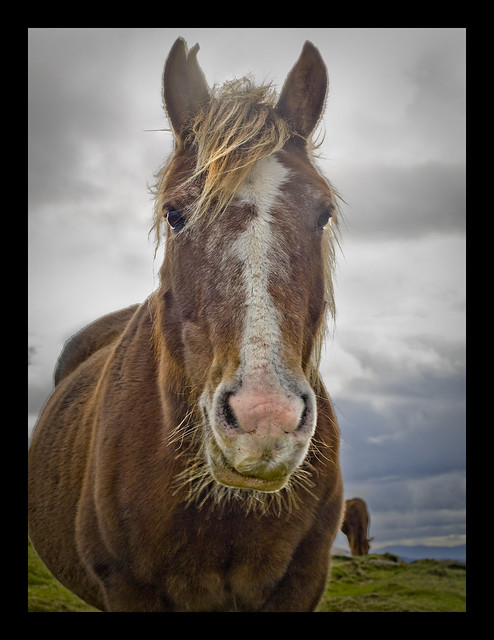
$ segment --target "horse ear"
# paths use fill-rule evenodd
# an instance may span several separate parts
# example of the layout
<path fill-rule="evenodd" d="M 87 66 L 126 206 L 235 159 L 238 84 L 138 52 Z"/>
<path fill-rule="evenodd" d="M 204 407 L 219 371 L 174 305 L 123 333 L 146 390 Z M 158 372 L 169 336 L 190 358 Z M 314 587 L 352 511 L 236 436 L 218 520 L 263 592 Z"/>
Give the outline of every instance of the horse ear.
<path fill-rule="evenodd" d="M 326 67 L 318 50 L 311 42 L 306 41 L 299 58 L 285 80 L 277 105 L 279 111 L 283 117 L 292 123 L 296 133 L 307 139 L 314 129 L 322 114 L 325 103 L 328 85 L 328 80 Z"/>
<path fill-rule="evenodd" d="M 164 104 L 174 131 L 177 136 L 185 137 L 188 122 L 210 98 L 209 89 L 204 75 L 197 61 L 197 53 L 199 49 L 199 44 L 195 44 L 188 52 L 186 43 L 183 38 L 178 38 L 175 42 L 166 61 L 163 74 L 163 96 Z"/>

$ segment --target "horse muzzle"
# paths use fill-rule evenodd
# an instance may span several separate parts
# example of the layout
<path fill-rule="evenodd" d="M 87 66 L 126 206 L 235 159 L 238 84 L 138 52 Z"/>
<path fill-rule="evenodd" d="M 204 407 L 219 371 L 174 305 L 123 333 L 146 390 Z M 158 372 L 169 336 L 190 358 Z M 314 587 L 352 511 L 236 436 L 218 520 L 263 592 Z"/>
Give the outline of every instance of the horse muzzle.
<path fill-rule="evenodd" d="M 212 475 L 221 485 L 270 492 L 281 490 L 287 483 L 291 475 L 305 458 L 315 426 L 316 416 L 315 396 L 308 384 L 294 391 L 287 392 L 279 386 L 275 389 L 257 389 L 245 384 L 234 389 L 222 383 L 216 390 L 210 408 L 203 402 L 210 432 L 206 451 Z"/>

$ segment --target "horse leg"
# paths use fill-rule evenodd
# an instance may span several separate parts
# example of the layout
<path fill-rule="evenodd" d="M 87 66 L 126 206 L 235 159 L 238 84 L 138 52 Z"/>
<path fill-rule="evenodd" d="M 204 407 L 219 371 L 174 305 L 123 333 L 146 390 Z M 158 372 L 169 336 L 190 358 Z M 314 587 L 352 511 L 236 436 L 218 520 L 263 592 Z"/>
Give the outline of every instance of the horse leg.
<path fill-rule="evenodd" d="M 281 612 L 286 611 L 313 612 L 317 606 L 327 583 L 331 545 L 337 531 L 326 523 L 332 521 L 331 517 L 326 518 L 318 514 L 315 524 L 297 548 L 285 574 L 278 584 L 276 589 L 271 597 L 262 608 L 261 611 Z M 332 508 L 338 510 L 341 506 L 337 499 L 334 505 L 328 509 L 325 515 L 329 515 Z M 339 519 L 336 517 L 332 519 L 339 524 Z"/>
<path fill-rule="evenodd" d="M 174 610 L 173 603 L 165 601 L 159 590 L 134 578 L 129 572 L 124 570 L 125 564 L 117 561 L 113 555 L 106 547 L 104 539 L 99 530 L 98 520 L 94 503 L 86 486 L 86 491 L 83 495 L 80 504 L 76 523 L 77 543 L 78 552 L 87 572 L 99 587 L 99 603 L 94 605 L 104 611 L 113 612 L 135 612 L 170 611 Z"/>
<path fill-rule="evenodd" d="M 175 607 L 156 588 L 151 585 L 146 585 L 135 580 L 129 576 L 117 571 L 114 571 L 104 579 L 102 588 L 106 605 L 105 610 L 109 612 L 161 612 L 174 611 Z"/>
<path fill-rule="evenodd" d="M 314 545 L 307 543 L 299 548 L 287 571 L 269 600 L 261 609 L 261 611 L 280 612 L 313 612 L 317 605 L 323 593 L 327 580 L 327 556 L 322 549 L 320 556 L 314 549 Z"/>

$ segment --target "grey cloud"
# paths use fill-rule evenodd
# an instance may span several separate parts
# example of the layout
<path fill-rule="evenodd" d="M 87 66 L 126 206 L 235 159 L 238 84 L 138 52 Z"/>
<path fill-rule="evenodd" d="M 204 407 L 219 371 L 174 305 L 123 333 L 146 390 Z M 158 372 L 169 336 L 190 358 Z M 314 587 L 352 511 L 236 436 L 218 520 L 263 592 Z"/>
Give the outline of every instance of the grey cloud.
<path fill-rule="evenodd" d="M 353 355 L 369 375 L 354 381 L 351 394 L 364 394 L 400 398 L 415 398 L 453 400 L 463 398 L 465 393 L 465 346 L 463 342 L 446 340 L 436 336 L 416 335 L 408 338 L 402 356 L 397 357 L 392 353 L 382 351 L 369 340 L 351 330 L 341 330 L 337 338 L 345 350 Z"/>
<path fill-rule="evenodd" d="M 466 83 L 466 29 L 437 29 L 432 38 L 428 38 L 427 45 L 418 52 L 417 58 L 409 69 L 405 69 L 404 74 L 411 79 L 417 89 L 414 99 L 411 104 L 414 106 L 426 100 L 434 100 L 440 103 L 444 107 L 448 106 L 464 115 L 464 102 Z"/>
<path fill-rule="evenodd" d="M 351 339 L 351 333 L 347 333 L 342 340 L 343 345 L 360 363 L 365 374 L 350 381 L 337 395 L 336 408 L 343 440 L 342 462 L 346 479 L 357 482 L 385 477 L 400 479 L 465 470 L 465 361 L 464 346 L 459 343 L 432 339 L 426 336 L 414 337 L 418 351 L 435 347 L 434 356 L 426 359 L 418 357 L 415 362 L 407 363 L 389 353 L 380 353 L 365 342 Z"/>
<path fill-rule="evenodd" d="M 465 508 L 466 491 L 464 471 L 452 471 L 444 473 L 429 475 L 418 478 L 383 478 L 375 479 L 370 482 L 356 481 L 345 479 L 345 494 L 349 497 L 356 495 L 363 495 L 373 510 L 381 513 L 398 511 L 404 507 L 408 510 L 423 509 L 427 511 L 440 510 L 458 511 Z"/>
<path fill-rule="evenodd" d="M 382 401 L 379 410 L 368 400 L 357 401 L 342 399 L 337 402 L 336 408 L 342 436 L 342 464 L 345 477 L 353 481 L 367 481 L 382 477 L 411 478 L 465 469 L 465 446 L 464 407 L 441 404 L 438 400 L 426 402 L 420 399 L 420 405 L 415 401 Z"/>
<path fill-rule="evenodd" d="M 465 170 L 464 165 L 449 165 L 430 162 L 426 164 L 405 167 L 393 166 L 351 166 L 337 177 L 336 185 L 349 206 L 343 206 L 347 228 L 343 232 L 350 237 L 372 239 L 417 238 L 433 233 L 465 233 L 465 203 L 466 199 Z"/>
<path fill-rule="evenodd" d="M 83 39 L 77 30 L 50 30 L 49 35 L 43 30 L 34 29 L 29 32 L 29 161 L 30 191 L 38 203 L 43 199 L 49 200 L 64 192 L 65 184 L 70 183 L 71 197 L 77 197 L 71 177 L 80 165 L 82 137 L 89 134 L 102 141 L 109 138 L 117 125 L 114 103 L 110 98 L 112 91 L 112 84 L 109 72 L 102 68 L 96 73 L 97 58 L 94 48 L 101 39 L 92 39 L 88 32 Z"/>
<path fill-rule="evenodd" d="M 422 538 L 454 537 L 456 540 L 465 533 L 466 501 L 465 470 L 426 475 L 415 478 L 384 477 L 362 480 L 355 480 L 344 474 L 345 497 L 361 496 L 366 502 L 370 513 L 370 535 L 375 538 L 375 544 L 386 542 Z"/>
<path fill-rule="evenodd" d="M 371 534 L 379 542 L 385 541 L 389 542 L 412 538 L 443 537 L 457 536 L 465 533 L 465 509 L 451 510 L 424 510 L 406 509 L 406 505 L 402 505 L 399 511 L 382 513 L 378 512 L 371 513 Z"/>
<path fill-rule="evenodd" d="M 162 154 L 159 154 L 159 141 L 144 130 L 167 127 L 161 101 L 161 71 L 164 59 L 146 59 L 147 50 L 142 41 L 143 33 L 129 29 L 31 29 L 29 35 L 29 93 L 28 100 L 29 134 L 29 196 L 32 211 L 44 203 L 65 201 L 76 202 L 81 198 L 96 202 L 136 178 L 144 188 L 170 149 L 169 140 L 164 140 Z M 156 158 L 149 168 L 145 166 L 147 153 Z M 137 70 L 137 60 L 142 63 Z"/>
<path fill-rule="evenodd" d="M 466 66 L 465 29 L 450 30 L 438 30 L 436 36 L 420 54 L 412 67 L 404 72 L 404 76 L 410 81 L 414 89 L 414 95 L 407 109 L 411 129 L 420 135 L 432 147 L 442 151 L 444 157 L 456 158 L 464 153 L 466 130 Z"/>
<path fill-rule="evenodd" d="M 465 511 L 466 501 L 464 472 L 451 472 L 446 474 L 441 474 L 412 479 L 380 479 L 364 482 L 355 482 L 344 479 L 345 497 L 359 496 L 365 499 L 370 513 L 370 534 L 379 542 L 419 537 L 460 535 L 465 532 Z"/>
<path fill-rule="evenodd" d="M 323 163 L 325 171 L 349 205 L 343 208 L 348 224 L 348 235 L 358 238 L 379 239 L 422 237 L 431 233 L 465 233 L 465 132 L 466 128 L 465 109 L 466 89 L 464 29 L 402 30 L 404 48 L 402 66 L 398 72 L 391 60 L 376 77 L 382 84 L 383 102 L 374 101 L 368 110 L 361 95 L 359 109 L 348 108 L 353 93 L 351 85 L 342 88 L 343 94 L 334 98 L 343 101 L 348 111 L 341 114 L 344 135 L 339 131 L 331 132 L 331 124 L 328 120 L 328 148 L 334 135 L 342 158 Z M 374 29 L 364 34 L 374 48 L 372 60 L 380 49 Z M 407 59 L 407 47 L 413 41 L 416 48 L 414 55 Z M 383 39 L 396 37 L 396 33 L 384 32 Z M 357 67 L 365 66 L 366 61 L 361 60 Z"/>

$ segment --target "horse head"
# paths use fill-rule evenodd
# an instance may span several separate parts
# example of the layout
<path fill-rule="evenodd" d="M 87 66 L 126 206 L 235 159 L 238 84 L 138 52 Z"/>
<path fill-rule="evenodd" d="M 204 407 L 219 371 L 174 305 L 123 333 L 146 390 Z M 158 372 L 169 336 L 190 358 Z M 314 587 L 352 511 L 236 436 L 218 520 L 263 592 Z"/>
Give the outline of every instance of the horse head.
<path fill-rule="evenodd" d="M 160 337 L 175 371 L 176 385 L 196 394 L 204 431 L 204 455 L 210 473 L 220 485 L 269 492 L 281 490 L 307 455 L 317 420 L 317 394 L 322 391 L 317 369 L 327 313 L 334 310 L 330 272 L 334 255 L 330 219 L 336 215 L 336 193 L 316 168 L 309 141 L 324 109 L 328 83 L 326 68 L 316 47 L 306 42 L 278 97 L 270 86 L 255 86 L 247 78 L 210 90 L 197 60 L 198 44 L 188 51 L 184 41 L 178 38 L 168 56 L 163 75 L 163 98 L 174 135 L 174 153 L 157 181 L 157 231 L 166 226 L 166 252 L 160 275 L 160 292 L 166 309 L 159 327 Z"/>

